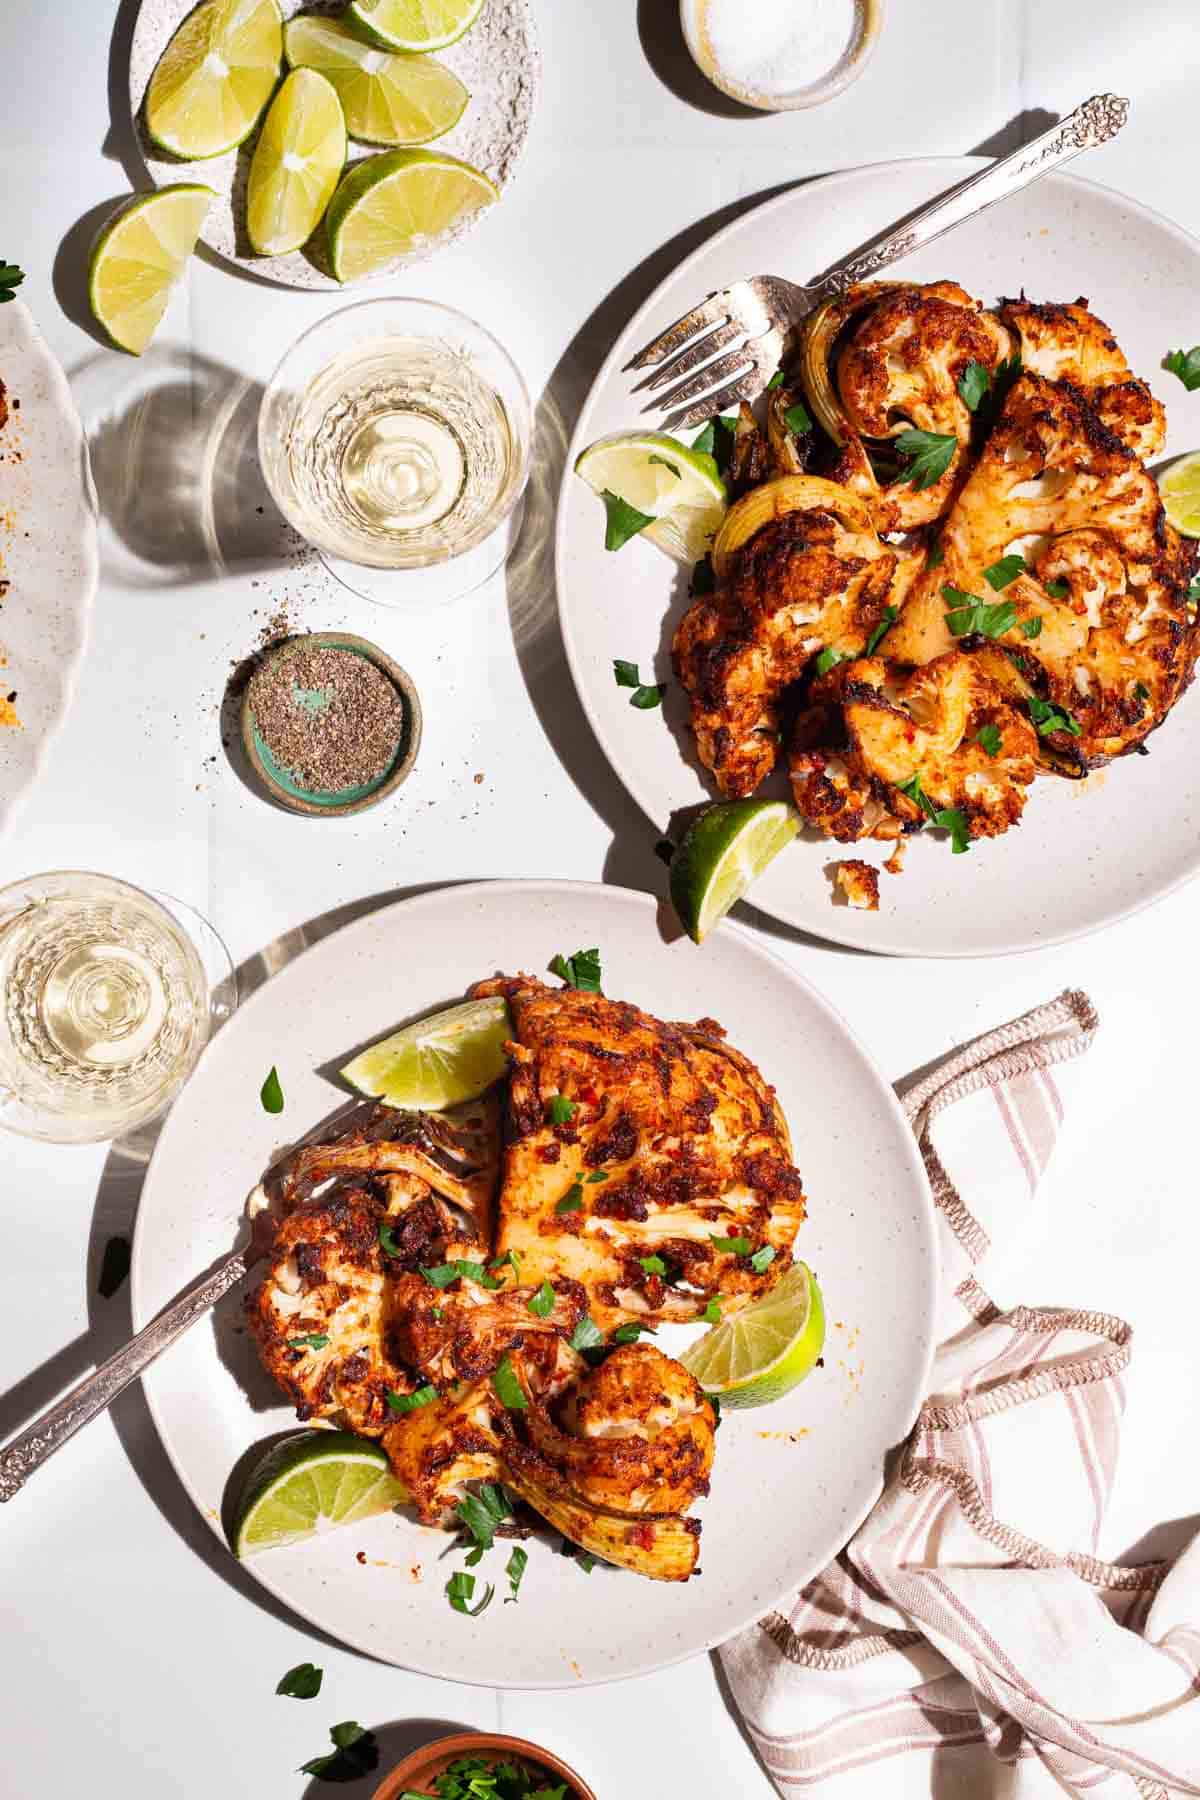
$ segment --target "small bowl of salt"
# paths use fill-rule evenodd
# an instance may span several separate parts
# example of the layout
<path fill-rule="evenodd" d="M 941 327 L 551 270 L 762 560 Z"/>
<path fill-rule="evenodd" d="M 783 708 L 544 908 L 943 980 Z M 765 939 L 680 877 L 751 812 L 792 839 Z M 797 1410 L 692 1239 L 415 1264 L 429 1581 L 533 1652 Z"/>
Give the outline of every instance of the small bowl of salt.
<path fill-rule="evenodd" d="M 862 73 L 883 29 L 884 0 L 681 0 L 681 25 L 689 50 L 701 71 L 721 91 L 748 106 L 763 111 L 783 111 L 816 106 L 838 95 Z"/>

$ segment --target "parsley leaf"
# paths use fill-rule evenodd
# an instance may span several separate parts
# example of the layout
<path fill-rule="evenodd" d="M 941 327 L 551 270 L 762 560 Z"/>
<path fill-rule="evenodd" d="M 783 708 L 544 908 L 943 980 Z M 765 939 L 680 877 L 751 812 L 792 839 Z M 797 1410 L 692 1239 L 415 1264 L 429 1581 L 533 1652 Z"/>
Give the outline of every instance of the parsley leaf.
<path fill-rule="evenodd" d="M 565 1124 L 570 1122 L 576 1110 L 576 1104 L 567 1097 L 560 1094 L 556 1094 L 550 1098 L 549 1111 L 551 1122 L 555 1124 Z"/>
<path fill-rule="evenodd" d="M 592 1185 L 604 1182 L 610 1179 L 609 1173 L 603 1171 L 597 1170 L 587 1176 L 586 1181 L 588 1185 Z"/>
<path fill-rule="evenodd" d="M 1150 690 L 1144 683 L 1139 681 L 1135 684 L 1134 693 L 1136 697 L 1144 701 L 1150 697 Z"/>
<path fill-rule="evenodd" d="M 473 1575 L 464 1571 L 458 1571 L 451 1576 L 446 1585 L 445 1591 L 451 1608 L 457 1612 L 473 1618 L 486 1609 L 494 1597 L 494 1586 L 488 1583 L 478 1603 L 473 1607 L 469 1604 L 474 1594 L 476 1579 Z"/>
<path fill-rule="evenodd" d="M 515 1602 L 528 1562 L 528 1553 L 520 1546 L 516 1546 L 512 1551 L 505 1568 L 505 1573 L 510 1583 L 510 1594 L 504 1603 Z"/>
<path fill-rule="evenodd" d="M 751 1242 L 747 1237 L 738 1235 L 733 1237 L 711 1236 L 710 1241 L 716 1250 L 739 1256 L 748 1255 L 751 1249 Z"/>
<path fill-rule="evenodd" d="M 710 1299 L 700 1317 L 705 1323 L 712 1324 L 720 1323 L 722 1318 L 721 1307 L 716 1299 Z"/>
<path fill-rule="evenodd" d="M 639 710 L 649 710 L 658 707 L 661 703 L 666 685 L 665 684 L 647 684 L 639 686 L 630 698 L 630 705 Z"/>
<path fill-rule="evenodd" d="M 657 454 L 651 454 L 648 459 L 648 464 L 662 466 L 666 468 L 676 480 L 681 479 L 681 474 L 678 466 L 666 458 Z"/>
<path fill-rule="evenodd" d="M 490 1275 L 482 1263 L 460 1259 L 456 1259 L 431 1268 L 421 1267 L 420 1272 L 424 1279 L 436 1288 L 443 1289 L 459 1279 L 468 1279 L 489 1290 L 497 1290 L 502 1284 L 498 1279 Z"/>
<path fill-rule="evenodd" d="M 755 1273 L 762 1273 L 774 1260 L 777 1254 L 775 1247 L 770 1245 L 764 1245 L 751 1256 L 750 1265 Z"/>
<path fill-rule="evenodd" d="M 335 1746 L 334 1751 L 313 1759 L 302 1766 L 300 1771 L 322 1780 L 340 1783 L 353 1781 L 377 1768 L 379 1761 L 379 1750 L 374 1734 L 353 1721 L 345 1721 L 331 1728 L 329 1735 Z"/>
<path fill-rule="evenodd" d="M 8 263 L 0 260 L 0 304 L 15 299 L 15 289 L 25 280 L 25 274 L 17 265 Z"/>
<path fill-rule="evenodd" d="M 782 369 L 777 369 L 767 384 L 767 391 L 771 391 L 777 388 L 783 384 L 784 377 Z"/>
<path fill-rule="evenodd" d="M 528 1400 L 521 1383 L 513 1368 L 509 1354 L 506 1352 L 492 1374 L 492 1382 L 498 1397 L 507 1409 L 513 1411 L 525 1411 L 528 1406 Z"/>
<path fill-rule="evenodd" d="M 919 770 L 909 782 L 898 786 L 898 791 L 903 794 L 919 806 L 931 817 L 937 809 L 935 805 L 923 791 Z"/>
<path fill-rule="evenodd" d="M 720 473 L 724 473 L 732 453 L 737 420 L 736 415 L 718 415 L 706 423 L 692 443 L 692 449 L 712 456 Z"/>
<path fill-rule="evenodd" d="M 843 661 L 850 660 L 847 654 L 829 646 L 822 650 L 816 658 L 816 671 L 819 676 L 823 676 L 831 669 Z"/>
<path fill-rule="evenodd" d="M 1043 626 L 1043 619 L 1039 614 L 1025 618 L 1019 622 L 1019 628 L 1026 639 L 1035 639 L 1041 634 Z"/>
<path fill-rule="evenodd" d="M 637 1342 L 643 1331 L 649 1332 L 650 1328 L 634 1322 L 630 1322 L 620 1326 L 613 1334 L 614 1342 L 624 1344 Z"/>
<path fill-rule="evenodd" d="M 807 410 L 803 404 L 798 402 L 784 412 L 784 419 L 788 428 L 793 434 L 800 435 L 812 430 L 813 422 Z"/>
<path fill-rule="evenodd" d="M 994 639 L 1001 636 L 1013 626 L 1016 620 L 1016 607 L 1010 600 L 990 604 L 949 584 L 944 584 L 941 590 L 943 597 L 951 605 L 945 614 L 946 625 L 954 636 L 981 635 Z"/>
<path fill-rule="evenodd" d="M 969 831 L 965 815 L 958 809 L 942 809 L 933 813 L 931 822 L 935 826 L 947 830 L 950 835 L 953 855 L 965 853 L 969 850 Z"/>
<path fill-rule="evenodd" d="M 600 954 L 597 948 L 578 950 L 570 958 L 558 953 L 549 964 L 550 971 L 558 975 L 568 985 L 580 991 L 600 993 L 602 979 Z"/>
<path fill-rule="evenodd" d="M 511 1249 L 502 1255 L 492 1260 L 488 1265 L 489 1269 L 494 1271 L 506 1266 L 512 1267 L 515 1279 L 519 1282 L 520 1278 L 520 1256 L 515 1250 Z"/>
<path fill-rule="evenodd" d="M 482 1485 L 478 1491 L 464 1493 L 455 1509 L 455 1514 L 481 1552 L 492 1548 L 496 1527 L 512 1515 L 514 1510 L 512 1498 L 501 1484 L 488 1483 Z"/>
<path fill-rule="evenodd" d="M 1188 588 L 1186 598 L 1191 602 L 1200 602 L 1200 576 L 1196 576 L 1191 581 Z"/>
<path fill-rule="evenodd" d="M 972 359 L 967 365 L 957 384 L 957 390 L 964 403 L 972 413 L 976 412 L 982 400 L 991 387 L 991 375 L 987 367 Z"/>
<path fill-rule="evenodd" d="M 691 580 L 691 593 L 693 597 L 705 595 L 714 591 L 716 583 L 714 570 L 709 556 L 706 556 L 695 564 Z"/>
<path fill-rule="evenodd" d="M 554 1308 L 556 1299 L 555 1292 L 548 1278 L 545 1278 L 536 1294 L 531 1297 L 527 1303 L 527 1308 L 530 1313 L 539 1318 L 547 1318 Z"/>
<path fill-rule="evenodd" d="M 1200 387 L 1200 344 L 1185 352 L 1178 349 L 1170 351 L 1165 358 L 1163 366 L 1169 371 L 1175 374 L 1190 393 Z"/>
<path fill-rule="evenodd" d="M 899 615 L 898 609 L 891 606 L 886 606 L 879 620 L 867 641 L 864 654 L 868 657 L 873 655 L 880 642 Z"/>
<path fill-rule="evenodd" d="M 583 1205 L 582 1185 L 577 1181 L 567 1194 L 556 1203 L 555 1214 L 561 1216 L 580 1210 Z"/>
<path fill-rule="evenodd" d="M 990 758 L 996 757 L 1000 752 L 1002 745 L 1002 740 L 999 728 L 994 724 L 985 724 L 976 735 L 976 740 Z"/>
<path fill-rule="evenodd" d="M 1022 358 L 1018 353 L 998 364 L 991 373 L 989 390 L 978 406 L 977 418 L 984 430 L 990 430 L 1004 403 L 1010 390 L 1022 372 Z"/>
<path fill-rule="evenodd" d="M 636 688 L 641 684 L 641 680 L 637 664 L 623 659 L 614 659 L 613 665 L 615 682 L 618 686 Z"/>
<path fill-rule="evenodd" d="M 316 1697 L 320 1691 L 323 1679 L 323 1670 L 309 1662 L 296 1665 L 284 1675 L 276 1686 L 275 1693 L 280 1696 L 308 1699 Z"/>
<path fill-rule="evenodd" d="M 1027 569 L 1025 559 L 1019 553 L 1012 553 L 999 559 L 983 571 L 984 578 L 994 591 L 1001 591 Z"/>
<path fill-rule="evenodd" d="M 1072 715 L 1035 694 L 1031 694 L 1027 702 L 1031 718 L 1035 725 L 1039 735 L 1044 736 L 1056 731 L 1065 731 L 1075 736 L 1081 736 L 1081 728 Z"/>
<path fill-rule="evenodd" d="M 572 1349 L 579 1351 L 597 1346 L 603 1342 L 603 1335 L 589 1315 L 585 1314 L 575 1328 L 569 1341 Z"/>
<path fill-rule="evenodd" d="M 1065 580 L 1059 579 L 1046 583 L 1045 590 L 1047 594 L 1056 599 L 1062 599 L 1067 597 L 1069 593 L 1069 583 Z"/>
<path fill-rule="evenodd" d="M 638 1259 L 642 1269 L 646 1274 L 665 1276 L 667 1272 L 667 1266 L 663 1259 L 657 1255 L 652 1254 Z"/>
<path fill-rule="evenodd" d="M 385 1254 L 394 1257 L 399 1257 L 404 1253 L 396 1241 L 392 1224 L 386 1220 L 378 1225 L 378 1241 Z"/>
<path fill-rule="evenodd" d="M 272 1067 L 260 1091 L 260 1099 L 263 1109 L 270 1114 L 280 1114 L 284 1109 L 284 1098 L 276 1067 Z"/>
<path fill-rule="evenodd" d="M 654 521 L 653 516 L 643 513 L 606 488 L 602 494 L 606 515 L 605 550 L 612 552 L 617 551 Z"/>
<path fill-rule="evenodd" d="M 894 440 L 896 449 L 909 465 L 902 479 L 908 479 L 918 492 L 935 484 L 949 468 L 957 447 L 957 437 L 952 434 L 937 434 L 909 427 Z"/>
<path fill-rule="evenodd" d="M 327 1334 L 315 1333 L 292 1338 L 288 1340 L 290 1346 L 294 1348 L 310 1348 L 316 1350 L 326 1347 L 331 1340 Z"/>
<path fill-rule="evenodd" d="M 113 1236 L 106 1241 L 98 1282 L 98 1291 L 102 1298 L 111 1298 L 121 1287 L 129 1274 L 131 1259 L 131 1246 L 129 1238 L 122 1236 Z"/>
<path fill-rule="evenodd" d="M 579 1546 L 573 1544 L 570 1540 L 562 1538 L 558 1554 L 575 1560 L 584 1573 L 590 1574 L 596 1565 L 597 1558 Z"/>
<path fill-rule="evenodd" d="M 404 1415 L 423 1408 L 437 1401 L 439 1397 L 438 1389 L 430 1384 L 426 1384 L 409 1394 L 402 1394 L 389 1389 L 386 1395 L 386 1402 L 389 1409 L 393 1414 Z"/>

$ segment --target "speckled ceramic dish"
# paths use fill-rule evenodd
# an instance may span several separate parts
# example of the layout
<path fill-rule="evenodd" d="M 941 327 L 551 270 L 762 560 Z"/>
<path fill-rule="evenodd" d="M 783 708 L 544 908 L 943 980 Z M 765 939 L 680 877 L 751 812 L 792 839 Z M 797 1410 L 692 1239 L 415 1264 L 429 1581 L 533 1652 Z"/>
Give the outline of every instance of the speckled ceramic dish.
<path fill-rule="evenodd" d="M 735 926 L 723 925 L 700 950 L 680 936 L 666 942 L 650 896 L 597 884 L 492 882 L 431 892 L 369 915 L 308 951 L 252 997 L 214 1040 L 165 1123 L 141 1198 L 133 1256 L 133 1321 L 139 1326 L 234 1241 L 241 1202 L 279 1148 L 330 1114 L 344 1096 L 332 1074 L 355 1048 L 462 994 L 470 982 L 500 970 L 543 971 L 555 953 L 599 946 L 606 990 L 670 1019 L 714 1016 L 778 1089 L 810 1203 L 797 1250 L 820 1275 L 829 1323 L 824 1367 L 773 1407 L 724 1414 L 709 1498 L 700 1504 L 702 1573 L 685 1584 L 652 1583 L 599 1565 L 588 1576 L 547 1537 L 532 1538 L 518 1605 L 502 1605 L 508 1548 L 499 1542 L 474 1574 L 497 1585 L 495 1604 L 470 1621 L 448 1607 L 444 1585 L 462 1560 L 447 1554 L 449 1539 L 405 1514 L 389 1515 L 249 1559 L 245 1569 L 303 1617 L 368 1654 L 432 1675 L 495 1687 L 566 1687 L 638 1675 L 705 1650 L 763 1614 L 840 1549 L 879 1493 L 886 1454 L 907 1435 L 928 1379 L 936 1272 L 932 1206 L 915 1142 L 889 1086 L 841 1019 L 806 981 Z M 145 1392 L 170 1457 L 201 1513 L 217 1535 L 229 1474 L 250 1447 L 295 1421 L 259 1365 L 235 1294 L 145 1375 Z M 257 1085 L 274 1064 L 287 1100 L 282 1120 L 262 1112 Z M 678 1350 L 702 1327 L 664 1327 L 657 1342 Z"/>
<path fill-rule="evenodd" d="M 17 805 L 35 779 L 48 744 L 66 714 L 86 640 L 98 572 L 96 505 L 82 428 L 66 378 L 41 337 L 28 309 L 18 300 L 0 306 L 0 380 L 7 393 L 8 421 L 0 430 L 0 831 L 11 821 Z"/>
<path fill-rule="evenodd" d="M 335 817 L 360 812 L 381 802 L 396 791 L 414 767 L 422 735 L 422 713 L 418 693 L 408 673 L 380 648 L 364 638 L 349 633 L 329 632 L 295 636 L 267 653 L 269 661 L 293 656 L 303 648 L 343 649 L 374 663 L 387 677 L 404 701 L 405 720 L 403 732 L 394 757 L 385 770 L 369 785 L 332 791 L 313 791 L 299 785 L 290 772 L 276 761 L 257 727 L 251 703 L 249 683 L 243 698 L 241 712 L 242 741 L 249 763 L 269 797 L 287 809 L 313 817 Z"/>
<path fill-rule="evenodd" d="M 809 108 L 831 100 L 844 91 L 864 72 L 883 30 L 885 0 L 857 0 L 855 24 L 845 48 L 817 78 L 783 92 L 773 87 L 769 92 L 756 84 L 749 73 L 718 58 L 708 27 L 710 0 L 680 0 L 681 25 L 690 53 L 702 72 L 717 88 L 743 104 L 762 111 L 783 111 Z"/>
<path fill-rule="evenodd" d="M 486 1733 L 464 1733 L 436 1740 L 414 1752 L 390 1772 L 375 1791 L 372 1800 L 400 1800 L 406 1791 L 433 1795 L 433 1783 L 453 1762 L 466 1757 L 477 1757 L 486 1762 L 522 1762 L 539 1775 L 545 1775 L 547 1785 L 567 1784 L 567 1800 L 596 1800 L 593 1790 L 556 1755 L 525 1739 Z"/>
<path fill-rule="evenodd" d="M 442 150 L 483 170 L 502 192 L 511 179 L 526 140 L 540 82 L 540 60 L 529 0 L 488 0 L 478 19 L 464 37 L 437 55 L 467 86 L 471 98 L 458 124 L 428 147 Z M 195 0 L 142 0 L 131 45 L 129 80 L 130 103 L 142 156 L 157 187 L 188 181 L 202 182 L 218 191 L 202 231 L 203 241 L 216 253 L 269 280 L 288 286 L 317 289 L 339 287 L 327 268 L 321 227 L 303 250 L 272 258 L 252 255 L 244 231 L 244 191 L 258 131 L 237 149 L 214 159 L 186 162 L 165 155 L 147 136 L 142 111 L 144 95 L 157 62 L 182 20 L 194 9 Z M 344 12 L 344 0 L 279 0 L 285 21 L 300 12 L 332 14 Z M 394 276 L 399 268 L 413 266 L 446 242 L 382 268 L 373 280 Z M 350 141 L 349 163 L 377 152 L 380 147 Z M 475 214 L 456 235 L 462 235 L 483 215 Z"/>

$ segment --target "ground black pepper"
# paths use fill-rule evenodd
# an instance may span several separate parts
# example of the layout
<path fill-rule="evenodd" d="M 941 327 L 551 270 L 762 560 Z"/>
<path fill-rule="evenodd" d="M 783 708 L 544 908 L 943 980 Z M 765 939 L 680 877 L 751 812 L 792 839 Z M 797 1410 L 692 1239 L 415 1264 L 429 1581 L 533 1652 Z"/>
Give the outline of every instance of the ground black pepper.
<path fill-rule="evenodd" d="M 249 701 L 255 724 L 273 758 L 303 790 L 330 793 L 369 785 L 382 776 L 396 756 L 405 728 L 405 705 L 395 686 L 375 664 L 352 651 L 324 646 L 299 648 L 268 656 L 249 683 Z"/>

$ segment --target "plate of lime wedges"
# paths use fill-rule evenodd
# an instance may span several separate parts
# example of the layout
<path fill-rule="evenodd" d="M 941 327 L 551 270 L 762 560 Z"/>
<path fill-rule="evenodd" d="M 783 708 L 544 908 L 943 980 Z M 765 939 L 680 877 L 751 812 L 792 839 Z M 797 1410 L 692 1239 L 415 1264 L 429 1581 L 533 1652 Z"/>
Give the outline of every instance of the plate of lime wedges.
<path fill-rule="evenodd" d="M 130 53 L 130 103 L 146 168 L 159 188 L 199 184 L 215 193 L 200 228 L 202 241 L 220 255 L 284 285 L 319 289 L 390 273 L 423 260 L 465 233 L 499 200 L 522 151 L 535 104 L 540 66 L 529 0 L 200 0 L 142 0 Z"/>
<path fill-rule="evenodd" d="M 499 972 L 582 982 L 585 964 L 609 1000 L 629 1001 L 659 1020 L 714 1018 L 777 1093 L 808 1202 L 789 1268 L 760 1298 L 719 1322 L 661 1323 L 651 1343 L 684 1363 L 722 1406 L 709 1492 L 689 1509 L 701 1525 L 699 1571 L 686 1580 L 659 1580 L 566 1554 L 548 1526 L 526 1536 L 518 1605 L 508 1603 L 512 1543 L 501 1534 L 472 1567 L 475 1608 L 491 1586 L 496 1602 L 470 1617 L 454 1603 L 465 1583 L 462 1549 L 446 1531 L 423 1526 L 396 1486 L 378 1442 L 297 1417 L 262 1366 L 236 1292 L 146 1373 L 145 1394 L 171 1461 L 207 1524 L 253 1577 L 312 1624 L 371 1655 L 430 1675 L 491 1686 L 570 1687 L 638 1675 L 706 1650 L 769 1611 L 839 1551 L 879 1494 L 887 1452 L 907 1436 L 928 1380 L 936 1270 L 932 1204 L 915 1141 L 891 1089 L 843 1021 L 807 982 L 736 925 L 726 925 L 700 949 L 682 935 L 665 943 L 653 899 L 625 889 L 567 882 L 498 881 L 431 892 L 376 911 L 308 950 L 256 993 L 211 1044 L 159 1136 L 139 1208 L 132 1267 L 133 1319 L 138 1327 L 236 1241 L 244 1200 L 285 1147 L 318 1128 L 356 1090 L 408 1109 L 456 1106 L 505 1073 L 506 1001 L 467 992 Z M 264 1110 L 259 1089 L 274 1068 L 283 1112 Z"/>

